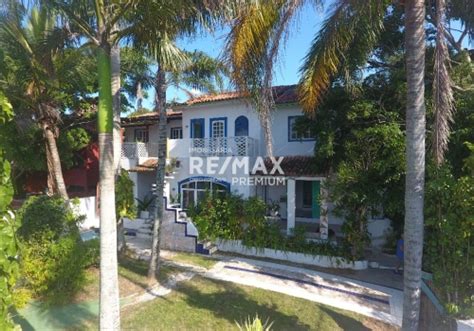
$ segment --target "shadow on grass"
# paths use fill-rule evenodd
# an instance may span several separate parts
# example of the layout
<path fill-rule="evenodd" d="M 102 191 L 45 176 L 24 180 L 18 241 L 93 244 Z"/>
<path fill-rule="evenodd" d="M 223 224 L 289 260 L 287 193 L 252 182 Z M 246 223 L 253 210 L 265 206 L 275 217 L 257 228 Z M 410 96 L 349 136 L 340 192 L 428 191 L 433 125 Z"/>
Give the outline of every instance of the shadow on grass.
<path fill-rule="evenodd" d="M 149 288 L 147 277 L 148 271 L 148 264 L 147 262 L 134 259 L 130 258 L 120 258 L 119 263 L 119 272 L 120 276 L 124 278 L 145 290 Z M 179 269 L 174 267 L 166 266 L 161 263 L 158 278 L 159 282 L 162 284 L 167 281 L 170 275 L 179 271 Z"/>
<path fill-rule="evenodd" d="M 32 302 L 18 312 L 22 315 L 16 315 L 13 320 L 22 327 L 22 330 L 48 330 L 76 328 L 97 318 L 98 314 L 98 302 L 85 303 L 65 305 L 66 306 L 53 306 L 44 304 L 40 302 Z"/>
<path fill-rule="evenodd" d="M 197 309 L 205 309 L 212 313 L 214 317 L 226 320 L 235 325 L 235 321 L 242 325 L 245 320 L 249 317 L 253 319 L 257 314 L 263 321 L 268 320 L 273 323 L 272 329 L 279 330 L 308 330 L 310 326 L 301 321 L 296 315 L 284 313 L 275 305 L 257 301 L 252 298 L 240 287 L 230 283 L 207 279 L 204 282 L 213 284 L 201 286 L 200 282 L 192 284 L 188 282 L 180 284 L 175 290 L 183 295 L 185 301 L 188 305 Z M 196 279 L 203 279 L 198 276 Z"/>
<path fill-rule="evenodd" d="M 321 311 L 330 316 L 335 322 L 338 326 L 344 330 L 359 331 L 370 331 L 370 329 L 368 328 L 359 321 L 355 319 L 342 314 L 337 312 L 337 311 L 330 309 L 324 306 L 320 306 Z"/>

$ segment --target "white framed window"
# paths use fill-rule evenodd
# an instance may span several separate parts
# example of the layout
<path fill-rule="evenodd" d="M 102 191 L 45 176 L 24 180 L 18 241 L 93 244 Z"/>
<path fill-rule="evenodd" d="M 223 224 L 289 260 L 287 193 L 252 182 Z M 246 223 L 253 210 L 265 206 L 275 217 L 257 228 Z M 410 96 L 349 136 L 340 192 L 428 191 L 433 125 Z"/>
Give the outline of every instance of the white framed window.
<path fill-rule="evenodd" d="M 310 129 L 309 128 L 304 132 L 298 132 L 296 129 L 296 124 L 299 118 L 301 118 L 304 116 L 292 116 L 288 117 L 288 140 L 291 141 L 298 141 L 305 140 L 307 141 L 314 140 L 314 138 Z"/>
<path fill-rule="evenodd" d="M 181 185 L 181 206 L 185 209 L 197 204 L 200 200 L 204 198 L 207 192 L 212 195 L 213 194 L 226 194 L 228 191 L 227 187 L 224 184 L 218 183 L 208 180 L 199 179 L 190 181 Z"/>
<path fill-rule="evenodd" d="M 139 129 L 135 129 L 134 134 L 135 142 L 141 142 L 145 143 L 149 142 L 149 132 L 147 128 L 141 128 Z"/>
<path fill-rule="evenodd" d="M 223 120 L 214 120 L 213 122 L 212 120 L 211 135 L 214 139 L 215 138 L 225 137 L 225 121 Z"/>
<path fill-rule="evenodd" d="M 170 129 L 170 139 L 181 139 L 183 138 L 182 129 L 181 127 L 175 127 Z"/>

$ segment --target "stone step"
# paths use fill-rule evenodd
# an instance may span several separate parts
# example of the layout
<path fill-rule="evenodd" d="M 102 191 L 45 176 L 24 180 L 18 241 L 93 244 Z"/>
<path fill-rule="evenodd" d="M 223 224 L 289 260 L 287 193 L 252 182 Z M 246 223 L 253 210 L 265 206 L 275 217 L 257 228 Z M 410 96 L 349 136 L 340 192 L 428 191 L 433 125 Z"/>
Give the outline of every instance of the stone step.
<path fill-rule="evenodd" d="M 196 249 L 196 253 L 206 255 L 211 255 L 217 251 L 218 249 L 216 245 L 209 241 L 204 241 L 206 242 L 199 242 L 197 245 Z"/>
<path fill-rule="evenodd" d="M 213 244 L 213 245 L 208 248 L 209 255 L 211 255 L 218 251 L 218 247 L 217 246 Z"/>
<path fill-rule="evenodd" d="M 206 242 L 202 242 L 203 247 L 204 249 L 208 249 L 210 247 L 214 245 L 211 241 L 204 241 Z"/>

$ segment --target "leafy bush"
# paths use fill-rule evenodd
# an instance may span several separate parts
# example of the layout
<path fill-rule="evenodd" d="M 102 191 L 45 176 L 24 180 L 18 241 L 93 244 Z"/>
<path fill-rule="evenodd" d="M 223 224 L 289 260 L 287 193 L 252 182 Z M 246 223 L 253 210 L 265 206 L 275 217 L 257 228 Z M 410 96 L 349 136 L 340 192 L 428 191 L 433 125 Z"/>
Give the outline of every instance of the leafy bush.
<path fill-rule="evenodd" d="M 14 302 L 12 293 L 19 273 L 18 252 L 18 248 L 16 235 L 17 221 L 9 208 L 13 195 L 13 190 L 10 178 L 10 163 L 4 157 L 3 145 L 0 145 L 0 330 L 9 330 L 14 328 L 14 325 L 9 314 L 9 308 Z M 3 126 L 11 117 L 13 108 L 0 90 L 0 122 Z"/>
<path fill-rule="evenodd" d="M 434 179 L 428 181 L 426 189 L 426 230 L 425 253 L 425 267 L 432 272 L 435 287 L 440 290 L 442 299 L 449 313 L 462 317 L 474 318 L 474 312 L 474 250 L 474 238 L 472 231 L 474 212 L 474 177 L 469 175 L 464 177 L 456 178 L 451 174 L 451 169 L 445 167 L 438 170 Z"/>
<path fill-rule="evenodd" d="M 208 194 L 196 206 L 190 209 L 189 214 L 198 230 L 200 238 L 213 240 L 218 239 L 242 240 L 243 244 L 250 247 L 265 248 L 319 255 L 335 256 L 351 258 L 352 256 L 342 247 L 337 246 L 329 242 L 315 242 L 306 240 L 306 230 L 304 226 L 297 226 L 292 234 L 288 236 L 283 233 L 279 224 L 272 221 L 268 221 L 265 217 L 267 206 L 261 198 L 253 197 L 244 200 L 239 196 L 231 195 L 219 196 Z"/>
<path fill-rule="evenodd" d="M 218 238 L 225 239 L 238 239 L 242 236 L 243 228 L 243 198 L 233 195 L 227 195 L 211 194 L 209 191 L 204 198 L 199 202 L 197 206 L 193 207 L 189 210 L 189 214 L 199 231 L 199 233 L 202 238 L 214 240 Z"/>
<path fill-rule="evenodd" d="M 35 296 L 41 296 L 47 301 L 54 303 L 61 303 L 76 293 L 81 287 L 85 279 L 84 269 L 89 265 L 97 262 L 98 244 L 93 242 L 83 243 L 80 237 L 78 224 L 83 218 L 76 216 L 68 205 L 59 197 L 38 196 L 29 198 L 19 211 L 18 215 L 21 225 L 18 231 L 21 247 L 21 274 L 23 286 Z"/>
<path fill-rule="evenodd" d="M 116 214 L 117 218 L 124 218 L 124 217 L 132 219 L 136 217 L 137 209 L 135 205 L 134 197 L 133 192 L 134 182 L 130 178 L 127 171 L 125 169 L 121 169 L 118 177 L 116 181 L 115 190 L 116 210 Z M 142 210 L 146 210 L 146 208 Z"/>

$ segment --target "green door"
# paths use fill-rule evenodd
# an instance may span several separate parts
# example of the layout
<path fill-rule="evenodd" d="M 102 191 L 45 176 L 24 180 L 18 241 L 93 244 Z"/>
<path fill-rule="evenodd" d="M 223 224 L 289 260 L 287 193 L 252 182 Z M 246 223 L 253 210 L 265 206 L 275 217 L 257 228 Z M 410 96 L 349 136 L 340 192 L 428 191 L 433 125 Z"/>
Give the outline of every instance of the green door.
<path fill-rule="evenodd" d="M 313 181 L 312 184 L 312 218 L 320 218 L 320 203 L 319 199 L 320 191 L 320 181 Z"/>

